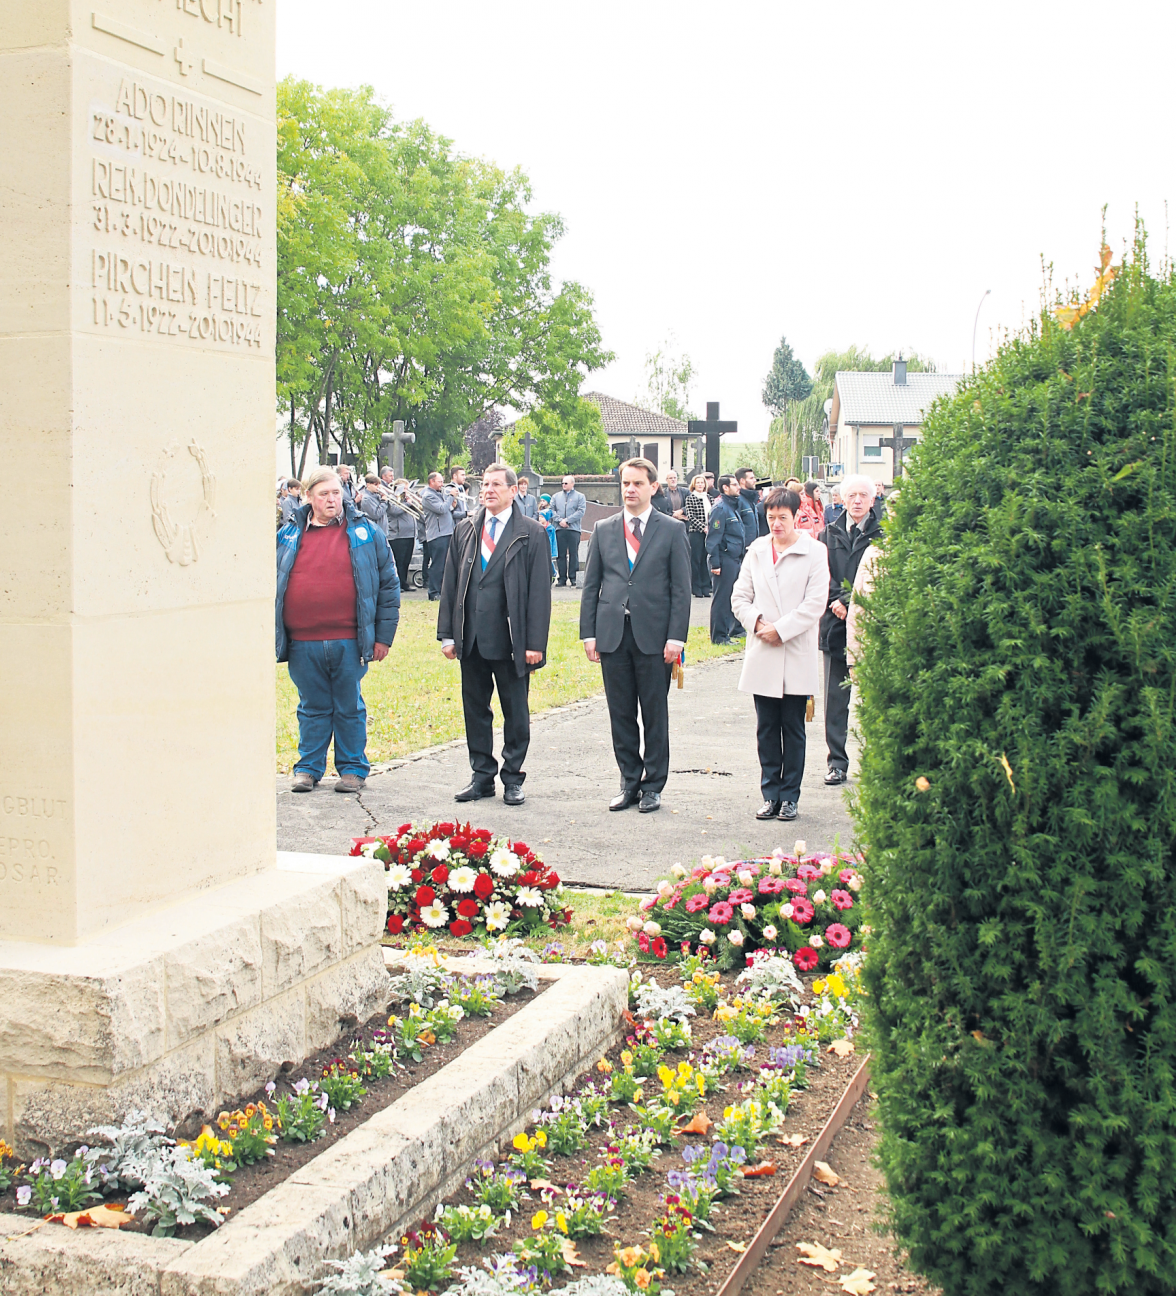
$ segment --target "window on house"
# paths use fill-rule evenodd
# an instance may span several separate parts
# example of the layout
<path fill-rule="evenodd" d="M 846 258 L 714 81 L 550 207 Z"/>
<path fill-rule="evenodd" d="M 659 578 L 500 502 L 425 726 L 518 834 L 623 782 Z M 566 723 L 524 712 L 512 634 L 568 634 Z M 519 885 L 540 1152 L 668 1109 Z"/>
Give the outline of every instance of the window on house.
<path fill-rule="evenodd" d="M 868 436 L 862 438 L 862 457 L 868 459 L 881 459 L 882 453 L 881 438 L 876 436 Z"/>
<path fill-rule="evenodd" d="M 655 468 L 658 467 L 658 443 L 654 442 L 645 444 L 643 450 L 643 457 L 647 459 Z"/>

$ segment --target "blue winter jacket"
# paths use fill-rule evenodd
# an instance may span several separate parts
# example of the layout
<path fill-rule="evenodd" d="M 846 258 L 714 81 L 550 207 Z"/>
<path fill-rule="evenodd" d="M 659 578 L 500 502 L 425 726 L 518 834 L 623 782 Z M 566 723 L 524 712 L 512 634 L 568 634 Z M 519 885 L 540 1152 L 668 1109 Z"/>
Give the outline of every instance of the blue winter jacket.
<path fill-rule="evenodd" d="M 392 644 L 398 624 L 400 601 L 400 584 L 395 564 L 382 531 L 345 499 L 344 503 L 357 599 L 357 636 L 360 655 L 365 662 L 373 660 L 375 643 Z M 288 660 L 289 641 L 283 618 L 285 592 L 311 512 L 310 504 L 305 504 L 295 512 L 290 522 L 277 531 L 276 646 L 278 662 Z"/>

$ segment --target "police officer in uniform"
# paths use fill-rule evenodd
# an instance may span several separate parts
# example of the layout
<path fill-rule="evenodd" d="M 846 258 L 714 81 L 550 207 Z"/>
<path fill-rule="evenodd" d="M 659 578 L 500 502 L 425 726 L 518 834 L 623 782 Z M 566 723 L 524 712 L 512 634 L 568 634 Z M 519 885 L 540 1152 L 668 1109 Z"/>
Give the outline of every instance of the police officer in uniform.
<path fill-rule="evenodd" d="M 718 644 L 731 643 L 734 638 L 744 636 L 746 631 L 736 623 L 731 608 L 731 594 L 739 574 L 746 547 L 745 530 L 740 508 L 740 489 L 738 481 L 732 476 L 724 475 L 718 478 L 720 493 L 711 511 L 706 542 L 708 562 L 714 581 L 710 620 L 711 642 Z"/>

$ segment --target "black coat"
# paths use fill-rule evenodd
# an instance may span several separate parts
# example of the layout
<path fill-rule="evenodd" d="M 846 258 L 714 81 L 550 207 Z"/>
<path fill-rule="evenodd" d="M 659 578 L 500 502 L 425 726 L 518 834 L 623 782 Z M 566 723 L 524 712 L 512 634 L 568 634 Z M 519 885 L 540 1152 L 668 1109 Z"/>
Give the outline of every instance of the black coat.
<path fill-rule="evenodd" d="M 830 578 L 829 605 L 838 600 L 848 609 L 852 586 L 863 554 L 881 534 L 879 522 L 872 512 L 867 514 L 862 528 L 851 541 L 848 529 L 852 522 L 848 511 L 843 511 L 836 521 L 826 527 L 819 537 L 827 546 Z M 818 645 L 821 651 L 842 654 L 846 652 L 846 622 L 827 609 L 821 618 Z"/>
<path fill-rule="evenodd" d="M 668 640 L 687 642 L 691 605 L 690 551 L 684 523 L 656 511 L 650 514 L 635 565 L 630 569 L 622 525 L 623 511 L 597 523 L 592 534 L 583 584 L 580 614 L 580 639 L 595 639 L 598 652 L 616 652 L 623 635 L 626 607 L 636 645 L 641 654 L 662 654 Z"/>
<path fill-rule="evenodd" d="M 518 677 L 545 664 L 551 613 L 551 575 L 549 541 L 543 525 L 524 516 L 516 504 L 511 521 L 511 534 L 504 537 L 503 580 L 513 660 Z M 476 564 L 480 564 L 481 535 L 486 511 L 484 507 L 457 522 L 448 550 L 438 612 L 437 638 L 453 640 L 458 658 L 462 656 L 467 589 Z M 545 658 L 535 666 L 529 666 L 524 659 L 527 651 L 542 652 Z"/>

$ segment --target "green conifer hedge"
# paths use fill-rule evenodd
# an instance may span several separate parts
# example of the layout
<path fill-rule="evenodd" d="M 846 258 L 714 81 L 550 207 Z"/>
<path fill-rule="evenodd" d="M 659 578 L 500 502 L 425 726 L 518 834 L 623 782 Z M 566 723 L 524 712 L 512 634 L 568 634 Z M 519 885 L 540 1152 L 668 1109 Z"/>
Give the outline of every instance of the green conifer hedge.
<path fill-rule="evenodd" d="M 884 567 L 864 614 L 865 656 L 859 671 L 864 746 L 857 809 L 867 861 L 869 1031 L 882 1128 L 880 1155 L 891 1196 L 893 1228 L 915 1265 L 952 1296 L 1176 1292 L 1176 885 L 1173 874 L 1176 786 L 1176 277 L 1150 273 L 1142 234 L 1108 295 L 1069 332 L 1047 317 L 931 414 L 886 532 Z"/>

